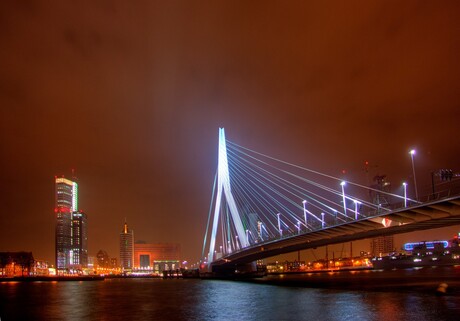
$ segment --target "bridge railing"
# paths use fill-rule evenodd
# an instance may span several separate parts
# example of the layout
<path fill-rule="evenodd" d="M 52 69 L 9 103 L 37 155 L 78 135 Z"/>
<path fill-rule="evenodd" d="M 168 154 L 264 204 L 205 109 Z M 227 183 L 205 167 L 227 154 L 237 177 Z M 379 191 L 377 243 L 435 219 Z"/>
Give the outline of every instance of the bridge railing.
<path fill-rule="evenodd" d="M 365 219 L 382 216 L 398 210 L 436 201 L 460 195 L 460 179 L 449 184 L 448 188 L 425 195 L 416 200 L 411 199 L 406 202 L 406 207 L 403 201 L 390 204 L 384 207 L 366 211 L 360 212 L 357 221 L 352 215 L 348 216 L 343 216 L 329 217 L 324 226 L 319 222 L 314 222 L 313 224 L 309 224 L 308 228 L 303 228 L 299 234 L 298 231 L 286 231 L 280 236 L 269 237 L 261 241 L 250 244 L 251 245 L 223 256 L 223 258 L 230 254 L 234 254 L 249 249 L 257 247 L 284 239 L 292 238 L 299 235 L 303 235 L 328 228 L 335 227 Z"/>

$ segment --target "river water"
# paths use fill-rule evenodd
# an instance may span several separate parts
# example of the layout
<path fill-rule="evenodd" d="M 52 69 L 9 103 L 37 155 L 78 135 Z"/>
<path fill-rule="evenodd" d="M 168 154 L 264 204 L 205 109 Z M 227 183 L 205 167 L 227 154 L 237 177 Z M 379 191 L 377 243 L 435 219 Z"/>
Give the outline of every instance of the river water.
<path fill-rule="evenodd" d="M 460 320 L 460 297 L 455 293 L 444 296 L 438 296 L 432 291 L 422 291 L 418 288 L 403 289 L 396 287 L 383 290 L 342 289 L 318 287 L 309 287 L 304 284 L 298 285 L 269 284 L 262 281 L 252 282 L 188 279 L 107 279 L 103 281 L 27 282 L 8 282 L 0 283 L 0 321 L 15 320 L 216 320 L 406 320 Z"/>

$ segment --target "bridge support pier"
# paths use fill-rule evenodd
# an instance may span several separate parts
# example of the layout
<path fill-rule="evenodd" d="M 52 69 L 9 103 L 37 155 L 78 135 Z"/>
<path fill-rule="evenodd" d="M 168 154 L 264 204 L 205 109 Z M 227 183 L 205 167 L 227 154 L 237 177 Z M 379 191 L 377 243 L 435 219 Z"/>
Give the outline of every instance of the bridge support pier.
<path fill-rule="evenodd" d="M 227 265 L 211 264 L 211 272 L 201 272 L 199 277 L 206 279 L 206 278 L 211 279 L 211 278 L 220 279 L 244 279 L 262 277 L 266 275 L 266 271 L 265 267 L 257 266 L 255 262 L 250 263 L 246 263 L 231 265 Z"/>

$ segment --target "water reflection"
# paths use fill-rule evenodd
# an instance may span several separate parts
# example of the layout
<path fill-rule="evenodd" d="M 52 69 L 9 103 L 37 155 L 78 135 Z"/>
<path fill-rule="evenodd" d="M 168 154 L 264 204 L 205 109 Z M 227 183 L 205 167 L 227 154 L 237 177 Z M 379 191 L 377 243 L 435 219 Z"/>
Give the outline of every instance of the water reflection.
<path fill-rule="evenodd" d="M 396 292 L 348 291 L 309 288 L 292 286 L 288 287 L 239 282 L 219 281 L 140 279 L 114 279 L 103 281 L 81 282 L 56 282 L 17 283 L 13 285 L 8 283 L 0 283 L 0 316 L 2 321 L 9 320 L 194 320 L 386 320 L 457 320 L 460 310 L 460 299 L 455 296 L 437 297 L 432 294 L 412 292 L 400 293 Z"/>

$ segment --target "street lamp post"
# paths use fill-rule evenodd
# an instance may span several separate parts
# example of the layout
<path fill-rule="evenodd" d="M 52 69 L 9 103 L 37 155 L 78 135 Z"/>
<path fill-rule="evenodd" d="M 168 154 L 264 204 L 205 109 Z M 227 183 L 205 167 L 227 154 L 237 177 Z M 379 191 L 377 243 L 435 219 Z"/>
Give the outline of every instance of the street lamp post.
<path fill-rule="evenodd" d="M 260 238 L 263 243 L 264 239 L 263 236 L 264 234 L 263 232 L 264 230 L 265 229 L 263 224 L 261 221 L 260 228 Z"/>
<path fill-rule="evenodd" d="M 358 205 L 362 203 L 356 200 L 353 200 L 355 204 L 355 220 L 358 220 L 358 216 L 359 214 L 358 209 Z"/>
<path fill-rule="evenodd" d="M 307 222 L 307 218 L 306 203 L 307 202 L 305 199 L 303 202 L 302 200 L 303 206 L 304 216 L 304 220 L 306 228 L 308 228 Z"/>
<path fill-rule="evenodd" d="M 344 211 L 344 215 L 347 216 L 346 209 L 346 199 L 345 194 L 344 187 L 346 184 L 345 180 L 340 183 L 342 190 L 343 205 Z"/>
<path fill-rule="evenodd" d="M 280 215 L 282 214 L 278 213 L 277 215 L 278 221 L 278 227 L 280 235 L 280 239 L 282 236 L 282 231 L 281 226 Z"/>
<path fill-rule="evenodd" d="M 407 207 L 407 183 L 405 182 L 402 183 L 404 190 L 404 207 Z"/>
<path fill-rule="evenodd" d="M 415 199 L 418 200 L 418 193 L 416 179 L 415 171 L 414 160 L 414 156 L 416 153 L 416 152 L 413 148 L 409 153 L 411 156 L 412 167 L 414 183 L 415 195 Z"/>

